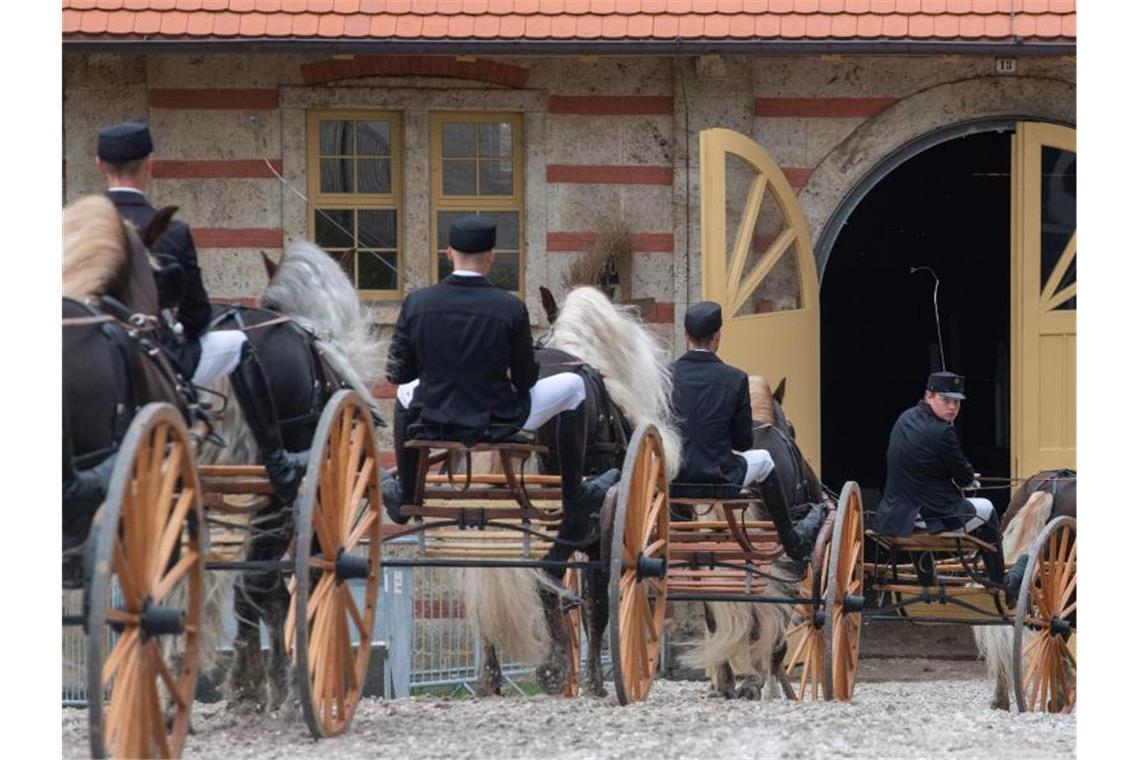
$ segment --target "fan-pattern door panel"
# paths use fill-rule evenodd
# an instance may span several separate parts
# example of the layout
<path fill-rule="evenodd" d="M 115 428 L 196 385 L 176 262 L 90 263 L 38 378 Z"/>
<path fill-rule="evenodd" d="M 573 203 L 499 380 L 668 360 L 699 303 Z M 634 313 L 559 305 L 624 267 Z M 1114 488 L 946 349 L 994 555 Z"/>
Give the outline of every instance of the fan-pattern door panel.
<path fill-rule="evenodd" d="M 818 472 L 820 467 L 818 282 L 808 228 L 795 194 L 776 162 L 749 137 L 726 129 L 711 129 L 700 132 L 701 182 L 702 297 L 720 303 L 724 314 L 720 354 L 725 361 L 749 373 L 767 376 L 773 387 L 782 376 L 788 379 L 785 411 L 797 430 L 798 444 Z"/>
<path fill-rule="evenodd" d="M 1027 123 L 1019 124 L 1014 140 L 1012 283 L 1013 411 L 1013 474 L 1022 478 L 1044 469 L 1076 466 L 1076 327 L 1077 313 L 1076 242 L 1076 135 L 1073 129 L 1053 125 Z"/>

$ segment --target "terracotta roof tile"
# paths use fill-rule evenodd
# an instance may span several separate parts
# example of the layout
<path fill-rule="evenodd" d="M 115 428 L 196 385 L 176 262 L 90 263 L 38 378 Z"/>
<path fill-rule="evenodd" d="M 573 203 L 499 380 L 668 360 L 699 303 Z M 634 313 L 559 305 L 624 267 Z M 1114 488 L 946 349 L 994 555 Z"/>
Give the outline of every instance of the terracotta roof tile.
<path fill-rule="evenodd" d="M 318 38 L 439 39 L 621 40 L 674 39 L 875 39 L 1008 40 L 1012 33 L 1028 40 L 1076 40 L 1075 0 L 62 0 L 62 22 L 64 38 L 76 36 L 127 39 L 148 36 L 207 38 L 314 37 Z M 1017 9 L 1011 23 L 1010 3 Z"/>
<path fill-rule="evenodd" d="M 370 32 L 371 20 L 366 14 L 354 14 L 345 17 L 344 35 L 347 37 L 364 37 L 368 36 Z"/>
<path fill-rule="evenodd" d="M 850 14 L 840 14 L 832 16 L 832 37 L 840 39 L 847 39 L 855 36 L 857 24 L 857 17 Z"/>
<path fill-rule="evenodd" d="M 499 16 L 484 14 L 475 17 L 474 21 L 473 36 L 483 39 L 492 39 L 499 36 L 500 20 Z"/>
<path fill-rule="evenodd" d="M 185 34 L 188 20 L 188 14 L 183 12 L 174 12 L 170 13 L 163 13 L 158 32 L 164 35 L 180 35 Z"/>
<path fill-rule="evenodd" d="M 275 13 L 267 16 L 266 34 L 274 37 L 291 35 L 292 30 L 292 16 L 280 13 Z"/>
<path fill-rule="evenodd" d="M 451 17 L 447 35 L 450 38 L 468 38 L 472 36 L 474 25 L 474 17 L 466 15 L 458 15 Z M 572 35 L 572 27 L 570 31 Z"/>
<path fill-rule="evenodd" d="M 187 29 L 187 34 L 193 36 L 207 36 L 211 34 L 214 26 L 214 14 L 203 12 L 193 12 L 188 14 Z"/>
<path fill-rule="evenodd" d="M 214 21 L 214 29 L 213 34 L 217 36 L 231 36 L 237 34 L 240 27 L 240 16 L 235 13 L 227 13 L 216 14 Z"/>

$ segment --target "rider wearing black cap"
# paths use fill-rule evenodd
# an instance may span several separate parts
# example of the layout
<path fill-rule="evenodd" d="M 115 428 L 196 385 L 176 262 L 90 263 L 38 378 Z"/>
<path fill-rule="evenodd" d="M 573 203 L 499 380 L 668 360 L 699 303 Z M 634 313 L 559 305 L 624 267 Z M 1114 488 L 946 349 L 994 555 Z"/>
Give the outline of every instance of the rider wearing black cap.
<path fill-rule="evenodd" d="M 900 415 L 892 429 L 887 455 L 887 478 L 883 497 L 876 514 L 876 531 L 887 535 L 908 536 L 917 528 L 933 533 L 962 529 L 995 546 L 996 552 L 982 552 L 989 579 L 1007 590 L 1007 598 L 1016 593 L 1028 558 L 1022 556 L 1006 575 L 997 515 L 989 499 L 964 497 L 962 490 L 977 485 L 975 472 L 963 453 L 953 424 L 965 398 L 963 376 L 941 370 L 929 375 L 923 400 Z"/>
<path fill-rule="evenodd" d="M 155 274 L 161 308 L 173 310 L 179 326 L 176 330 L 163 324 L 158 337 L 183 374 L 196 385 L 207 385 L 227 375 L 257 444 L 268 475 L 279 498 L 291 503 L 304 476 L 308 453 L 286 451 L 269 385 L 244 333 L 238 330 L 208 331 L 212 307 L 203 284 L 194 242 L 187 223 L 173 219 L 162 237 L 153 244 L 153 253 L 160 265 Z M 101 129 L 97 141 L 97 165 L 107 184 L 107 194 L 122 216 L 141 230 L 146 228 L 157 213 L 145 195 L 152 175 L 152 137 L 147 125 L 140 123 L 123 123 Z"/>
<path fill-rule="evenodd" d="M 672 364 L 673 388 L 672 405 L 680 426 L 683 444 L 682 463 L 671 488 L 673 496 L 700 498 L 730 498 L 738 495 L 742 487 L 757 484 L 782 542 L 791 557 L 798 560 L 810 552 L 810 540 L 815 523 L 799 532 L 789 516 L 787 500 L 776 477 L 768 477 L 774 467 L 771 455 L 765 449 L 753 449 L 753 422 L 748 377 L 744 372 L 723 362 L 717 355 L 721 337 L 722 313 L 720 305 L 709 300 L 691 305 L 685 314 L 685 329 L 689 350 Z"/>
<path fill-rule="evenodd" d="M 605 491 L 619 479 L 620 471 L 613 469 L 591 480 L 583 481 L 586 437 L 585 386 L 580 375 L 566 371 L 540 380 L 525 301 L 494 286 L 486 277 L 494 261 L 496 226 L 487 216 L 465 216 L 450 227 L 448 257 L 454 264 L 454 272 L 436 285 L 406 295 L 389 348 L 387 378 L 398 386 L 393 429 L 400 483 L 384 482 L 385 504 L 393 521 L 406 522 L 398 506 L 411 495 L 417 471 L 418 451 L 403 447 L 409 433 L 415 437 L 465 442 L 500 441 L 517 437 L 521 431 L 533 432 L 558 414 L 558 445 L 564 512 L 558 538 L 576 542 L 585 539 L 590 514 L 600 507 Z M 564 560 L 573 549 L 556 543 L 549 559 Z"/>

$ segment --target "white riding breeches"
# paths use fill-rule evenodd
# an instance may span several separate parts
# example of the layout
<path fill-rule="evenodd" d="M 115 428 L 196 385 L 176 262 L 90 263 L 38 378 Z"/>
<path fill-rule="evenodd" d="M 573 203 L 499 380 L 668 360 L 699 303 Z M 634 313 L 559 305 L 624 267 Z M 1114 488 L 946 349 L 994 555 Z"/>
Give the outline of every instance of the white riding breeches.
<path fill-rule="evenodd" d="M 584 382 L 580 375 L 570 372 L 565 372 L 541 379 L 530 389 L 531 407 L 530 413 L 523 426 L 524 430 L 535 431 L 559 413 L 577 408 L 587 398 Z M 397 387 L 397 399 L 406 408 L 411 405 L 414 393 L 419 384 L 419 379 L 403 384 Z"/>
<path fill-rule="evenodd" d="M 201 356 L 193 375 L 192 382 L 196 385 L 209 385 L 232 372 L 237 366 L 241 357 L 242 348 L 248 339 L 244 332 L 238 330 L 209 331 L 200 336 Z"/>
<path fill-rule="evenodd" d="M 742 486 L 747 486 L 752 483 L 764 481 L 774 468 L 774 463 L 768 451 L 761 449 L 736 452 L 747 461 L 747 469 Z"/>
<path fill-rule="evenodd" d="M 975 512 L 974 516 L 969 517 L 964 524 L 963 530 L 968 533 L 973 531 L 990 520 L 994 512 L 994 507 L 991 501 L 985 498 L 973 497 L 966 498 L 974 508 Z M 921 516 L 917 516 L 914 522 L 915 527 L 921 529 L 926 529 L 926 524 Z"/>

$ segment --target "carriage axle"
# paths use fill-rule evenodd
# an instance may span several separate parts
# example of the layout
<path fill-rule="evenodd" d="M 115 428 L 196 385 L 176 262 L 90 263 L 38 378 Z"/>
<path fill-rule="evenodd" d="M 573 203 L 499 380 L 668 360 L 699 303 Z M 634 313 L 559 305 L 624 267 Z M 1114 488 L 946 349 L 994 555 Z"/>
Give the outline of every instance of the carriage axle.
<path fill-rule="evenodd" d="M 164 606 L 148 599 L 144 602 L 140 622 L 141 633 L 144 641 L 156 635 L 179 635 L 185 631 L 186 613 L 184 609 Z"/>

